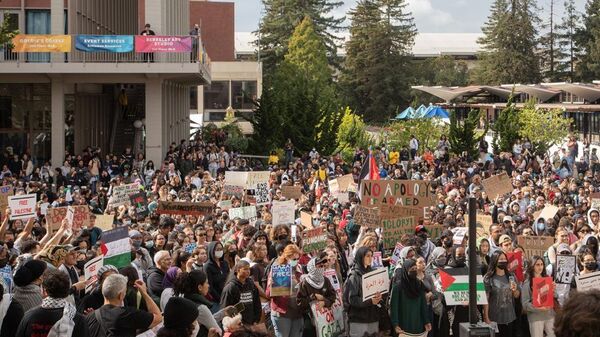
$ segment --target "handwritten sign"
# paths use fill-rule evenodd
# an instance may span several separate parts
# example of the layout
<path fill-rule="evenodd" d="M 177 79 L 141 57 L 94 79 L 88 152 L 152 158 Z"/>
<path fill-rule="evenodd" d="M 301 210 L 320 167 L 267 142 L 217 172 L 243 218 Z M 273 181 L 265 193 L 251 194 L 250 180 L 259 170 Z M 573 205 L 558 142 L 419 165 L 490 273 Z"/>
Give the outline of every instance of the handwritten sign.
<path fill-rule="evenodd" d="M 245 188 L 248 175 L 248 172 L 238 171 L 226 171 L 225 174 L 225 186 L 237 186 L 243 188 L 241 189 Z"/>
<path fill-rule="evenodd" d="M 330 308 L 322 307 L 324 308 L 319 308 L 314 301 L 311 303 L 311 307 L 313 322 L 315 325 L 317 333 L 317 337 L 334 337 L 342 335 L 344 331 L 344 317 L 343 313 L 342 290 L 335 270 L 329 269 L 324 272 L 324 276 L 329 279 L 336 293 L 336 300 Z"/>
<path fill-rule="evenodd" d="M 226 209 L 227 211 L 232 208 L 232 201 L 230 200 L 222 200 L 218 202 L 217 207 L 218 207 L 225 211 Z"/>
<path fill-rule="evenodd" d="M 224 185 L 222 194 L 228 197 L 235 197 L 239 199 L 243 198 L 244 192 L 244 188 L 240 186 L 230 185 Z"/>
<path fill-rule="evenodd" d="M 87 262 L 84 266 L 85 288 L 85 293 L 89 293 L 92 291 L 98 280 L 97 277 L 98 270 L 103 266 L 103 261 L 104 255 L 100 255 Z"/>
<path fill-rule="evenodd" d="M 306 212 L 301 212 L 301 222 L 302 226 L 306 229 L 310 229 L 314 228 L 313 224 L 312 223 L 312 217 L 310 213 Z"/>
<path fill-rule="evenodd" d="M 523 247 L 525 251 L 525 257 L 530 258 L 535 255 L 542 256 L 547 250 L 554 242 L 554 238 L 547 236 L 518 236 L 517 239 L 519 246 Z"/>
<path fill-rule="evenodd" d="M 302 196 L 302 186 L 291 186 L 283 185 L 285 186 L 281 186 L 282 195 L 287 199 L 300 199 Z"/>
<path fill-rule="evenodd" d="M 380 210 L 376 207 L 368 207 L 360 205 L 357 205 L 355 210 L 354 217 L 356 223 L 362 226 L 366 226 L 370 228 L 375 228 L 380 227 Z"/>
<path fill-rule="evenodd" d="M 211 214 L 214 208 L 214 204 L 211 202 L 202 202 L 198 203 L 194 202 L 179 202 L 159 201 L 157 212 L 159 214 L 174 214 L 187 215 L 200 216 L 204 215 Z"/>
<path fill-rule="evenodd" d="M 140 187 L 139 183 L 131 183 L 133 184 L 128 184 L 117 186 L 112 189 L 112 194 L 110 198 L 108 203 L 108 207 L 117 207 L 123 205 L 127 205 L 130 201 L 129 195 L 139 192 Z"/>
<path fill-rule="evenodd" d="M 112 215 L 96 215 L 95 218 L 95 226 L 103 230 L 103 231 L 110 230 L 113 228 L 114 216 Z"/>
<path fill-rule="evenodd" d="M 405 234 L 414 234 L 415 227 L 416 225 L 414 217 L 406 217 L 402 218 L 398 218 L 389 220 L 382 220 L 383 234 L 384 237 L 383 240 L 384 249 L 389 249 L 395 247 L 396 242 L 400 241 L 401 237 Z"/>
<path fill-rule="evenodd" d="M 1 186 L 0 189 L 0 211 L 3 212 L 8 206 L 8 197 L 14 195 L 12 186 Z"/>
<path fill-rule="evenodd" d="M 271 269 L 271 278 L 270 286 L 271 284 L 270 297 L 286 296 L 290 296 L 292 291 L 292 267 L 288 264 L 284 265 L 280 265 L 274 264 Z"/>
<path fill-rule="evenodd" d="M 482 180 L 482 184 L 487 195 L 490 199 L 494 199 L 498 196 L 503 196 L 504 194 L 511 193 L 513 189 L 511 180 L 509 176 L 504 171 L 504 173 Z"/>
<path fill-rule="evenodd" d="M 534 277 L 532 285 L 532 305 L 537 308 L 548 307 L 552 308 L 554 305 L 554 285 L 553 281 L 551 277 Z"/>
<path fill-rule="evenodd" d="M 592 273 L 581 275 L 576 276 L 575 281 L 576 279 L 577 291 L 582 292 L 592 290 L 600 290 L 600 270 Z"/>
<path fill-rule="evenodd" d="M 339 181 L 340 178 L 336 179 L 330 180 L 329 179 L 328 184 L 329 191 L 332 197 L 337 199 L 340 203 L 344 203 L 349 202 L 349 197 L 348 193 L 347 188 L 343 190 L 340 188 Z"/>
<path fill-rule="evenodd" d="M 63 219 L 65 219 L 67 212 L 67 207 L 58 207 L 54 208 L 49 208 L 46 217 L 46 221 L 50 227 L 51 233 L 55 233 L 60 227 Z"/>
<path fill-rule="evenodd" d="M 381 294 L 388 293 L 389 289 L 390 282 L 388 273 L 385 268 L 378 268 L 378 269 L 362 275 L 362 288 L 363 302 L 375 297 L 379 293 Z"/>
<path fill-rule="evenodd" d="M 294 223 L 295 219 L 295 200 L 289 200 L 287 201 L 274 201 L 272 208 L 272 222 L 273 226 L 280 224 L 290 224 Z"/>
<path fill-rule="evenodd" d="M 409 207 L 405 206 L 385 205 L 381 205 L 377 207 L 381 210 L 380 211 L 382 220 L 387 219 L 392 219 L 400 217 L 415 217 L 416 222 L 422 221 L 424 218 L 424 207 Z"/>
<path fill-rule="evenodd" d="M 429 234 L 429 237 L 433 240 L 434 240 L 440 237 L 444 229 L 443 225 L 427 225 L 426 228 Z"/>
<path fill-rule="evenodd" d="M 268 184 L 270 176 L 270 171 L 249 171 L 251 172 L 246 172 L 247 174 L 247 179 L 245 183 L 245 184 L 246 189 L 255 189 L 257 188 L 257 184 L 264 183 L 264 184 Z"/>
<path fill-rule="evenodd" d="M 249 220 L 256 218 L 257 216 L 256 206 L 247 206 L 243 207 L 231 208 L 228 213 L 230 219 L 233 219 L 237 218 Z"/>
<path fill-rule="evenodd" d="M 576 256 L 572 255 L 557 255 L 556 258 L 557 260 L 556 265 L 555 282 L 561 284 L 571 284 L 572 281 L 575 275 L 576 269 Z"/>
<path fill-rule="evenodd" d="M 452 229 L 453 235 L 453 244 L 456 245 L 462 245 L 463 242 L 468 232 L 468 228 L 466 227 L 456 227 Z"/>
<path fill-rule="evenodd" d="M 381 205 L 393 205 L 421 207 L 431 206 L 435 204 L 435 195 L 431 190 L 431 183 L 427 181 L 409 180 L 363 180 L 361 183 L 361 204 L 378 206 Z"/>
<path fill-rule="evenodd" d="M 8 196 L 8 204 L 11 209 L 10 220 L 15 220 L 19 219 L 24 220 L 35 217 L 36 215 L 36 210 L 37 194 L 26 194 L 28 195 Z"/>
<path fill-rule="evenodd" d="M 129 196 L 131 205 L 136 208 L 135 209 L 136 215 L 140 218 L 144 218 L 149 215 L 148 204 L 148 202 L 146 194 L 142 192 L 137 192 L 139 193 L 132 194 Z"/>
<path fill-rule="evenodd" d="M 302 248 L 304 252 L 308 253 L 317 252 L 323 250 L 326 246 L 327 236 L 325 232 L 323 227 L 317 227 L 317 228 L 305 230 L 302 233 Z"/>

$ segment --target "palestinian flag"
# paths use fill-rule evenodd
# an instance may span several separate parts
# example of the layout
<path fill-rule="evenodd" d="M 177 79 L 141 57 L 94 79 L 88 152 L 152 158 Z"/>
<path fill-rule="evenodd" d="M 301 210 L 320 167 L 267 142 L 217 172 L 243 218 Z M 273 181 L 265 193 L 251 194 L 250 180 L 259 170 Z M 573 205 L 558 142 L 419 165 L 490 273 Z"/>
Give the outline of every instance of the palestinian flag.
<path fill-rule="evenodd" d="M 469 281 L 468 268 L 450 268 L 448 269 L 439 269 L 439 274 L 441 286 L 447 305 L 465 305 L 469 303 Z M 487 304 L 487 299 L 482 275 L 477 275 L 477 283 L 476 287 L 477 293 L 477 304 L 480 305 Z"/>
<path fill-rule="evenodd" d="M 119 227 L 102 233 L 100 249 L 104 257 L 103 265 L 112 265 L 118 268 L 124 267 L 130 265 L 131 261 L 131 245 L 129 239 L 127 226 Z"/>

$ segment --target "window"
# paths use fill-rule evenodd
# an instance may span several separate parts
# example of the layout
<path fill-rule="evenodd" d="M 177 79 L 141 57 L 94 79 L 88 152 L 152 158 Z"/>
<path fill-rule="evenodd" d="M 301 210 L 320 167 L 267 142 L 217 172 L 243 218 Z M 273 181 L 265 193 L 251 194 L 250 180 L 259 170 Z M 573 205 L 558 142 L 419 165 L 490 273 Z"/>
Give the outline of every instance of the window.
<path fill-rule="evenodd" d="M 214 81 L 209 85 L 204 85 L 204 109 L 206 110 L 221 109 L 225 110 L 229 105 L 229 81 Z"/>
<path fill-rule="evenodd" d="M 254 108 L 253 101 L 257 99 L 257 81 L 231 81 L 232 91 L 232 107 L 235 109 L 245 109 L 250 110 Z"/>
<path fill-rule="evenodd" d="M 198 108 L 198 87 L 196 86 L 192 86 L 190 89 L 190 109 L 193 110 L 197 110 Z"/>

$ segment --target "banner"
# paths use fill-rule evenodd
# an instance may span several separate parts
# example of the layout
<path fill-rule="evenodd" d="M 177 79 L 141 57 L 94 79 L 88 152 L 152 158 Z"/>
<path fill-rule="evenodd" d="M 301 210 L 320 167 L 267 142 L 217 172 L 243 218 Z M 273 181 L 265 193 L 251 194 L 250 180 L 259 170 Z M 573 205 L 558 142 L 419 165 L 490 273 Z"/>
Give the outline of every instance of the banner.
<path fill-rule="evenodd" d="M 302 233 L 302 248 L 305 253 L 311 253 L 319 251 L 324 249 L 327 245 L 327 235 L 325 232 L 323 227 L 317 227 L 317 228 L 305 230 Z"/>
<path fill-rule="evenodd" d="M 554 285 L 553 281 L 551 277 L 534 277 L 532 285 L 532 305 L 537 308 L 546 307 L 554 308 Z"/>
<path fill-rule="evenodd" d="M 231 208 L 228 213 L 230 219 L 233 219 L 237 218 L 249 220 L 256 218 L 257 216 L 256 206 L 247 206 L 243 207 Z"/>
<path fill-rule="evenodd" d="M 449 269 L 439 269 L 439 273 L 442 291 L 443 291 L 446 302 L 446 304 L 451 306 L 456 305 L 467 305 L 469 302 L 469 277 L 467 268 L 451 268 Z M 488 304 L 483 281 L 483 276 L 478 274 L 476 287 L 477 295 L 477 304 L 480 305 Z"/>
<path fill-rule="evenodd" d="M 98 279 L 97 276 L 98 271 L 103 265 L 103 257 L 104 256 L 100 255 L 87 262 L 84 266 L 85 288 L 85 293 L 90 293 L 96 285 Z"/>
<path fill-rule="evenodd" d="M 427 181 L 411 180 L 362 180 L 361 185 L 361 204 L 366 205 L 391 205 L 423 207 L 435 205 L 435 195 L 431 190 L 431 182 Z"/>
<path fill-rule="evenodd" d="M 0 189 L 0 212 L 4 213 L 4 212 L 8 206 L 8 197 L 14 195 L 13 189 L 12 186 L 1 186 Z M 1 214 L 0 217 L 4 216 L 4 214 Z"/>
<path fill-rule="evenodd" d="M 75 39 L 75 46 L 77 50 L 85 52 L 106 52 L 121 53 L 132 52 L 134 48 L 134 35 L 77 35 Z"/>
<path fill-rule="evenodd" d="M 36 213 L 37 194 L 26 194 L 28 195 L 8 196 L 8 205 L 11 209 L 10 220 L 15 220 L 19 219 L 24 220 L 35 217 Z"/>
<path fill-rule="evenodd" d="M 287 264 L 285 265 L 273 265 L 271 269 L 271 286 L 270 295 L 271 297 L 284 296 L 290 296 L 292 292 L 292 269 L 291 265 Z"/>
<path fill-rule="evenodd" d="M 600 290 L 600 270 L 592 273 L 581 275 L 576 276 L 575 281 L 576 279 L 577 291 L 582 292 L 590 290 Z"/>
<path fill-rule="evenodd" d="M 572 255 L 556 255 L 557 262 L 556 263 L 555 282 L 559 284 L 571 284 L 576 272 L 576 256 Z"/>
<path fill-rule="evenodd" d="M 362 226 L 364 225 L 370 228 L 376 228 L 381 226 L 380 211 L 377 207 L 368 207 L 360 205 L 357 205 L 354 214 L 354 220 L 357 224 Z"/>
<path fill-rule="evenodd" d="M 135 209 L 136 215 L 140 218 L 144 218 L 149 215 L 148 204 L 147 195 L 143 192 L 137 192 L 139 193 L 132 194 L 129 196 L 131 205 L 136 208 Z"/>
<path fill-rule="evenodd" d="M 145 35 L 146 36 L 139 35 L 135 35 L 135 51 L 144 53 L 161 52 L 192 52 L 192 38 L 190 37 Z"/>
<path fill-rule="evenodd" d="M 113 229 L 114 215 L 95 215 L 95 226 L 105 231 Z"/>
<path fill-rule="evenodd" d="M 362 275 L 362 289 L 363 301 L 366 301 L 370 299 L 375 297 L 377 293 L 383 294 L 388 293 L 389 289 L 390 283 L 388 272 L 386 268 L 378 268 L 378 269 Z"/>
<path fill-rule="evenodd" d="M 281 186 L 282 195 L 287 199 L 300 199 L 302 196 L 302 186 L 291 186 L 283 185 L 285 186 Z"/>
<path fill-rule="evenodd" d="M 511 193 L 513 189 L 512 183 L 510 177 L 504 171 L 504 173 L 482 180 L 482 184 L 486 193 L 490 200 L 494 199 L 498 196 L 501 196 L 508 193 Z"/>
<path fill-rule="evenodd" d="M 324 276 L 329 279 L 336 293 L 336 300 L 330 308 L 325 307 L 321 308 L 318 307 L 315 301 L 310 303 L 313 320 L 317 333 L 317 337 L 336 337 L 342 335 L 345 330 L 344 325 L 343 307 L 342 298 L 342 290 L 335 270 L 329 269 L 324 272 Z"/>
<path fill-rule="evenodd" d="M 123 205 L 127 205 L 130 201 L 129 195 L 139 192 L 140 187 L 139 183 L 131 183 L 133 184 L 128 184 L 117 186 L 112 188 L 112 194 L 108 202 L 108 207 L 117 207 Z"/>
<path fill-rule="evenodd" d="M 295 200 L 289 200 L 287 201 L 274 201 L 272 208 L 272 225 L 276 226 L 279 224 L 293 224 L 295 221 Z"/>
<path fill-rule="evenodd" d="M 508 265 L 508 270 L 514 274 L 518 281 L 522 283 L 525 278 L 523 264 L 523 253 L 520 251 L 511 252 L 507 253 Z"/>
<path fill-rule="evenodd" d="M 156 211 L 157 214 L 164 214 L 187 215 L 200 216 L 210 214 L 213 212 L 214 206 L 213 202 L 183 202 L 163 201 L 159 201 L 158 207 Z"/>
<path fill-rule="evenodd" d="M 12 42 L 14 46 L 12 50 L 14 52 L 71 52 L 71 36 L 67 35 L 36 35 L 18 34 L 13 38 Z"/>
<path fill-rule="evenodd" d="M 383 234 L 383 241 L 384 249 L 390 249 L 395 247 L 396 243 L 400 241 L 401 237 L 405 234 L 415 234 L 415 229 L 416 223 L 414 217 L 405 217 L 389 220 L 382 220 Z"/>
<path fill-rule="evenodd" d="M 518 245 L 524 248 L 526 257 L 530 258 L 535 255 L 543 256 L 550 246 L 554 244 L 554 238 L 547 236 L 517 236 Z"/>

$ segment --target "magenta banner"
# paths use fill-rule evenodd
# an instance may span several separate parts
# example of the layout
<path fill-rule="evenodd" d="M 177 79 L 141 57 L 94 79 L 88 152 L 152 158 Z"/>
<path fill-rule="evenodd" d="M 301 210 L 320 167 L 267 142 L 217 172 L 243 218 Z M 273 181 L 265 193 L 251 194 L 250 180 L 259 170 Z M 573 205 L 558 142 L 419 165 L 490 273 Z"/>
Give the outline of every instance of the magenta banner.
<path fill-rule="evenodd" d="M 166 36 L 135 36 L 135 51 L 144 53 L 159 52 L 192 52 L 192 37 Z"/>

